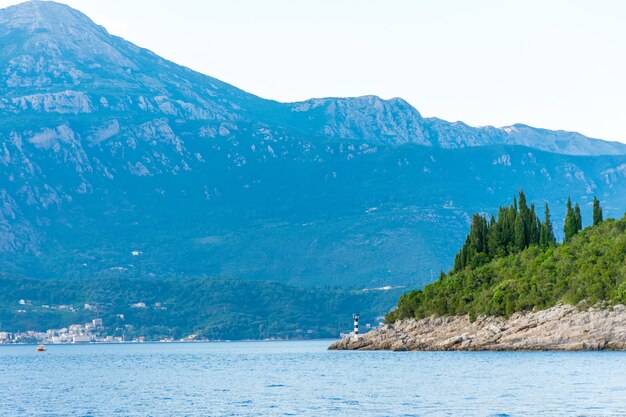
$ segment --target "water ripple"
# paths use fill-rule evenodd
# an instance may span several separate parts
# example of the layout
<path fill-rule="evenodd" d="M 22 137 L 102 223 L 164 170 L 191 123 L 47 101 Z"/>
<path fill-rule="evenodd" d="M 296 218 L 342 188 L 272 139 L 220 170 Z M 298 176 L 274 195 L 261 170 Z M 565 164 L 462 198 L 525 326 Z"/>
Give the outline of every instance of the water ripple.
<path fill-rule="evenodd" d="M 488 416 L 497 417 L 540 416 L 622 416 L 626 387 L 622 372 L 626 367 L 626 353 L 614 352 L 531 353 L 391 352 L 330 352 L 325 350 L 328 342 L 303 342 L 52 346 L 43 354 L 37 354 L 32 346 L 0 346 L 0 416 L 31 416 L 46 417 L 69 416 L 295 416 L 357 415 L 363 417 L 378 416 Z"/>

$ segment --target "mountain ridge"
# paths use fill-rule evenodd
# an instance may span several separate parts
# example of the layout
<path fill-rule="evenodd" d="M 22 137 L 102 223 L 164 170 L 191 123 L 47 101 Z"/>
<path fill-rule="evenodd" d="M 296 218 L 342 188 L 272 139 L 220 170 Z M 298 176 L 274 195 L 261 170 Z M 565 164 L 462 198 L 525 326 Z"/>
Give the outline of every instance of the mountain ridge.
<path fill-rule="evenodd" d="M 47 96 L 14 96 L 13 106 L 5 104 L 1 110 L 27 109 L 40 110 L 39 102 L 50 103 L 44 110 L 55 111 L 54 103 L 61 101 L 67 104 L 60 111 L 80 113 L 91 110 L 115 108 L 106 96 L 92 97 L 83 91 L 73 91 L 71 87 L 86 87 L 92 81 L 97 92 L 118 87 L 128 90 L 138 86 L 139 79 L 154 97 L 137 96 L 135 102 L 142 109 L 158 109 L 166 115 L 203 120 L 217 118 L 243 118 L 240 110 L 268 106 L 272 108 L 283 107 L 279 114 L 287 112 L 305 113 L 307 118 L 328 116 L 328 120 L 320 120 L 323 129 L 305 129 L 298 134 L 316 133 L 341 139 L 364 139 L 376 144 L 383 138 L 394 144 L 412 143 L 452 148 L 468 146 L 481 146 L 501 143 L 529 146 L 541 150 L 570 154 L 626 154 L 626 144 L 589 138 L 574 132 L 552 131 L 519 124 L 497 128 L 492 126 L 471 127 L 461 122 L 447 122 L 437 118 L 423 118 L 414 107 L 401 98 L 385 100 L 375 96 L 367 96 L 348 98 L 316 98 L 300 102 L 282 103 L 261 98 L 213 78 L 159 57 L 154 53 L 108 33 L 104 27 L 97 25 L 82 13 L 63 4 L 49 1 L 32 1 L 0 10 L 0 36 L 9 37 L 17 31 L 22 42 L 7 42 L 7 45 L 22 45 L 21 49 L 41 54 L 38 58 L 26 53 L 11 59 L 6 59 L 7 47 L 0 54 L 0 65 L 4 63 L 4 79 L 0 86 L 6 97 L 22 88 L 33 87 L 45 90 L 46 85 L 55 90 Z M 183 78 L 177 75 L 173 79 L 166 74 L 172 68 L 183 71 L 196 82 L 201 79 L 205 91 L 197 91 Z M 70 65 L 63 59 L 60 63 L 50 62 L 46 72 L 46 59 L 75 55 L 86 66 Z M 161 72 L 153 74 L 146 70 L 146 59 L 159 68 Z M 117 79 L 97 78 L 103 67 Z M 130 103 L 118 99 L 119 110 L 129 110 Z M 212 100 L 217 90 L 228 99 Z M 170 90 L 175 87 L 183 97 L 174 97 Z M 325 105 L 325 112 L 309 112 Z M 281 119 L 269 121 L 288 125 Z M 517 127 L 523 127 L 524 132 L 519 135 Z M 23 38 L 24 32 L 30 34 L 32 38 Z M 536 138 L 529 142 L 530 132 Z M 125 82 L 120 87 L 120 76 Z M 50 78 L 50 69 L 56 78 Z"/>
<path fill-rule="evenodd" d="M 565 190 L 584 203 L 597 193 L 613 214 L 626 204 L 624 181 L 626 158 L 621 146 L 568 134 L 516 126 L 509 133 L 494 127 L 476 128 L 425 117 L 400 97 L 385 101 L 375 96 L 316 99 L 294 103 L 281 103 L 259 97 L 171 62 L 113 35 L 70 7 L 38 1 L 0 10 L 0 230 L 0 264 L 6 271 L 51 277 L 76 276 L 221 276 L 276 280 L 298 285 L 380 286 L 390 284 L 421 285 L 452 264 L 451 243 L 462 240 L 471 213 L 498 207 L 500 195 L 512 195 L 520 186 L 555 208 L 555 223 L 561 222 Z M 29 32 L 11 19 L 15 13 L 30 17 L 26 11 L 34 7 L 50 27 Z M 62 28 L 64 12 L 86 30 Z M 47 10 L 55 16 L 46 21 Z"/>

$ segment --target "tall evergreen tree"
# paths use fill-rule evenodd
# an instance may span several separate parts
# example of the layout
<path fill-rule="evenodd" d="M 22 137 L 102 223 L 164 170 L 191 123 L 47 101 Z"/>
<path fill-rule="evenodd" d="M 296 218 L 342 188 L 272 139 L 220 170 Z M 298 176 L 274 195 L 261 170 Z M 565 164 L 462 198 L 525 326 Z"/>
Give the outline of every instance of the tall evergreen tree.
<path fill-rule="evenodd" d="M 529 231 L 528 241 L 528 245 L 539 245 L 540 235 L 539 237 L 540 229 L 540 223 L 536 214 L 535 206 L 533 202 L 530 207 Z"/>
<path fill-rule="evenodd" d="M 514 246 L 516 250 L 523 250 L 527 246 L 526 235 L 523 222 L 521 215 L 516 218 L 515 222 L 514 235 Z"/>
<path fill-rule="evenodd" d="M 495 216 L 492 215 L 488 224 L 487 237 L 487 252 L 490 257 L 498 256 L 498 250 L 500 246 L 500 224 L 496 221 Z"/>
<path fill-rule="evenodd" d="M 527 246 L 530 242 L 530 229 L 531 217 L 529 208 L 527 204 L 526 199 L 524 192 L 521 189 L 519 192 L 519 200 L 518 204 L 519 208 L 519 214 L 521 218 L 522 225 L 524 233 L 524 247 L 520 248 L 521 249 Z"/>
<path fill-rule="evenodd" d="M 454 271 L 457 271 L 469 266 L 475 267 L 487 261 L 489 257 L 487 253 L 487 231 L 488 227 L 486 218 L 478 214 L 474 214 L 472 217 L 472 222 L 470 227 L 470 231 L 460 252 L 456 255 L 454 265 Z"/>
<path fill-rule="evenodd" d="M 506 251 L 509 252 L 514 251 L 515 222 L 517 215 L 517 202 L 514 198 L 514 204 L 510 206 L 506 210 L 506 216 L 503 223 L 503 228 Z"/>
<path fill-rule="evenodd" d="M 478 253 L 487 252 L 487 224 L 486 219 L 482 216 L 478 214 L 474 214 L 472 218 L 472 223 L 471 225 L 469 238 L 471 243 L 472 252 Z"/>
<path fill-rule="evenodd" d="M 593 225 L 597 225 L 603 221 L 603 213 L 599 201 L 596 196 L 594 196 L 593 205 Z"/>
<path fill-rule="evenodd" d="M 574 210 L 573 210 L 570 197 L 568 197 L 566 208 L 566 214 L 564 222 L 564 241 L 567 242 L 576 234 L 575 225 Z"/>
<path fill-rule="evenodd" d="M 546 201 L 545 205 L 544 216 L 544 220 L 541 224 L 540 229 L 540 246 L 544 247 L 548 247 L 553 245 L 557 242 L 554 234 L 548 203 Z"/>
<path fill-rule="evenodd" d="M 582 230 L 582 220 L 580 207 L 578 203 L 576 203 L 574 211 L 575 225 L 575 234 Z"/>

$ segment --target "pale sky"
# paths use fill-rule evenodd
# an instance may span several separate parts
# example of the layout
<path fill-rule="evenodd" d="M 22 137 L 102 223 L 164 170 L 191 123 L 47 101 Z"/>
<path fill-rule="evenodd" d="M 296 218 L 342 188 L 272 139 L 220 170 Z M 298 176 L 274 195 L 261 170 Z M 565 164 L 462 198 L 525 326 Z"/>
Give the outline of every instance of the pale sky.
<path fill-rule="evenodd" d="M 618 0 L 428 0 L 174 0 L 61 0 L 83 12 L 113 33 L 169 59 L 263 97 L 283 101 L 296 101 L 314 97 L 376 94 L 384 98 L 403 97 L 425 116 L 435 116 L 452 121 L 461 120 L 471 125 L 508 125 L 518 122 L 540 127 L 578 131 L 589 136 L 626 142 L 626 1 Z M 4 7 L 21 1 L 0 0 L 0 6 Z"/>

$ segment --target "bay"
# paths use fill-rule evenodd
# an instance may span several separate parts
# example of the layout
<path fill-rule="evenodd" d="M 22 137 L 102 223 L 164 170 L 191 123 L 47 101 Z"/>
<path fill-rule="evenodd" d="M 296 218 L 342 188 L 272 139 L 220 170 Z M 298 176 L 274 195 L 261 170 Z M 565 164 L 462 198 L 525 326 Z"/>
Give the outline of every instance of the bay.
<path fill-rule="evenodd" d="M 48 346 L 48 352 L 37 353 L 33 346 L 0 346 L 0 416 L 457 416 L 621 416 L 626 414 L 626 353 L 618 352 L 362 352 L 325 350 L 331 341 L 303 341 L 299 342 L 239 342 L 172 344 L 60 345 Z"/>

